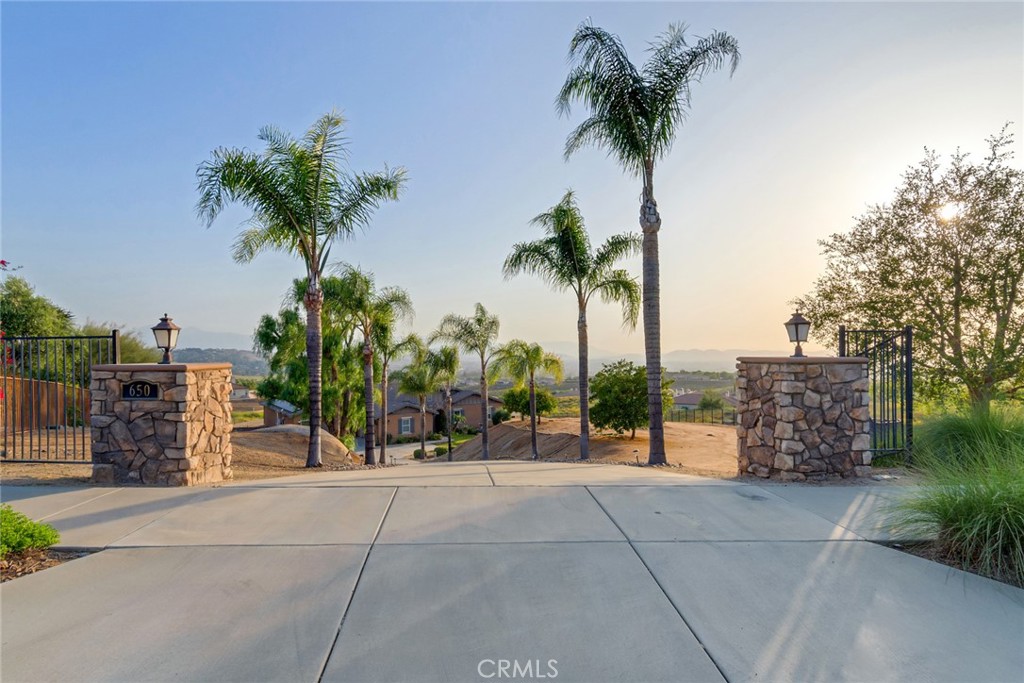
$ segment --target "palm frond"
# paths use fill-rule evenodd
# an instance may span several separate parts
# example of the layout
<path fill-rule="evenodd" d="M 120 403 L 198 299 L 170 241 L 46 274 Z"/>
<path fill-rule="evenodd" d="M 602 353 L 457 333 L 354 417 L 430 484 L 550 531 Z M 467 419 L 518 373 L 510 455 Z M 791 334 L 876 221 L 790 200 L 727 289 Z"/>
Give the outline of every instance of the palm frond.
<path fill-rule="evenodd" d="M 686 119 L 690 106 L 690 85 L 701 81 L 709 71 L 719 70 L 727 58 L 731 63 L 730 73 L 735 72 L 740 56 L 736 39 L 724 32 L 716 32 L 699 40 L 692 48 L 687 45 L 683 32 L 685 27 L 672 25 L 659 42 L 652 46 L 651 55 L 643 70 L 644 79 L 647 84 L 647 95 L 648 107 L 651 114 L 651 149 L 653 158 L 662 158 L 670 149 L 680 124 Z"/>
<path fill-rule="evenodd" d="M 623 269 L 618 269 L 610 272 L 600 282 L 594 283 L 593 292 L 597 292 L 605 303 L 618 303 L 622 306 L 623 320 L 623 329 L 634 329 L 639 315 L 642 299 L 642 290 L 637 278 Z"/>
<path fill-rule="evenodd" d="M 635 233 L 621 233 L 609 237 L 598 249 L 593 258 L 593 272 L 603 272 L 610 269 L 619 260 L 640 254 L 642 246 L 642 236 Z"/>

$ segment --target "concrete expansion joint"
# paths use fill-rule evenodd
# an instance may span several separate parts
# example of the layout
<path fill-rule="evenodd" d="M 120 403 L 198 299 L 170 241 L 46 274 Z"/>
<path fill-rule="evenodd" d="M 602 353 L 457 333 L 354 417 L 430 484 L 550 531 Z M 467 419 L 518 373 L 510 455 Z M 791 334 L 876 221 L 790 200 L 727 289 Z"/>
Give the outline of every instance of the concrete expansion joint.
<path fill-rule="evenodd" d="M 71 510 L 95 501 L 99 499 L 117 492 L 123 490 L 123 486 L 117 488 L 111 489 L 92 498 L 56 511 L 50 514 L 41 517 L 36 521 L 43 521 L 64 513 Z"/>
<path fill-rule="evenodd" d="M 703 640 L 690 624 L 678 606 L 655 575 L 634 544 L 628 537 L 618 523 L 592 492 L 589 486 L 585 486 L 585 488 L 594 501 L 624 537 L 633 552 L 652 580 L 675 611 L 687 629 L 693 636 L 704 653 L 726 683 L 731 683 L 722 667 L 705 645 Z"/>
<path fill-rule="evenodd" d="M 368 561 L 397 495 L 398 487 L 395 487 L 390 497 L 373 536 L 364 556 L 351 592 L 349 596 L 330 647 L 320 666 L 317 678 L 317 683 L 321 683 L 329 661 L 337 645 L 341 632 L 364 573 Z"/>

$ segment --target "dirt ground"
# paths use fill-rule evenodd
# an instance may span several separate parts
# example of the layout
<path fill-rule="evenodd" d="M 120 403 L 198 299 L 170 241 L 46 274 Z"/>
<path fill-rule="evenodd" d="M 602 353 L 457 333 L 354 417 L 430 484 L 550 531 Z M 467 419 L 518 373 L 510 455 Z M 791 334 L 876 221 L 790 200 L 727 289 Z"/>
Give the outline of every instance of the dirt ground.
<path fill-rule="evenodd" d="M 721 478 L 731 478 L 737 475 L 735 427 L 731 426 L 669 422 L 665 424 L 665 441 L 668 464 L 679 471 L 691 474 Z M 590 458 L 593 463 L 646 463 L 649 445 L 648 430 L 637 430 L 635 439 L 631 439 L 629 434 L 599 433 L 592 431 L 590 439 Z M 551 418 L 542 420 L 538 425 L 538 449 L 543 460 L 563 461 L 576 460 L 579 456 L 579 420 L 575 418 Z M 527 459 L 531 457 L 531 443 L 529 421 L 514 420 L 491 428 L 489 434 L 491 457 L 497 459 Z M 452 457 L 456 460 L 477 460 L 482 454 L 482 440 L 478 437 L 454 449 Z"/>
<path fill-rule="evenodd" d="M 237 424 L 232 434 L 232 471 L 234 480 L 250 480 L 306 473 L 305 463 L 308 444 L 308 435 L 294 432 L 257 430 L 261 422 Z M 92 470 L 90 462 L 46 463 L 23 463 L 0 461 L 0 482 L 9 485 L 27 485 L 34 484 L 59 486 L 89 484 Z M 336 439 L 324 437 L 322 441 L 322 457 L 325 470 L 349 469 L 361 464 L 361 456 L 352 453 Z"/>

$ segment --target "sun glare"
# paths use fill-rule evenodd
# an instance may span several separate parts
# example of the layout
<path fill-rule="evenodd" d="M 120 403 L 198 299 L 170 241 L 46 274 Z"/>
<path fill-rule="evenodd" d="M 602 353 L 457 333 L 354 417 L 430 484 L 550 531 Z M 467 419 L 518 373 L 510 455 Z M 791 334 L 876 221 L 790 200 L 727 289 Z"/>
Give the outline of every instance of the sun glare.
<path fill-rule="evenodd" d="M 941 206 L 938 213 L 940 218 L 945 221 L 951 220 L 957 217 L 961 214 L 962 208 L 958 203 L 950 202 Z"/>

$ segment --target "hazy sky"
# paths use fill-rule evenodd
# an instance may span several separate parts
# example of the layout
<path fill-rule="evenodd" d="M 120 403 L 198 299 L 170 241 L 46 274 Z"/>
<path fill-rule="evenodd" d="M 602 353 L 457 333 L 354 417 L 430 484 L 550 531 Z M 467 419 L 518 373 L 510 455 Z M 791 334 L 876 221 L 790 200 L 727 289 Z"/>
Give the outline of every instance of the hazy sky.
<path fill-rule="evenodd" d="M 890 196 L 905 168 L 921 159 L 924 149 L 984 151 L 984 139 L 1012 120 L 1020 163 L 1024 106 L 1024 6 L 1020 3 L 798 3 L 505 3 L 501 4 L 53 3 L 2 2 L 2 253 L 44 295 L 85 319 L 149 328 L 166 311 L 187 329 L 251 333 L 261 314 L 275 312 L 301 265 L 287 255 L 267 254 L 246 266 L 232 262 L 229 248 L 247 213 L 233 207 L 207 230 L 195 216 L 195 169 L 217 146 L 260 148 L 257 131 L 267 123 L 298 134 L 332 106 L 346 114 L 354 170 L 405 165 L 411 178 L 402 201 L 382 207 L 369 230 L 333 250 L 334 256 L 376 272 L 378 284 L 405 286 L 417 307 L 416 329 L 427 333 L 446 312 L 469 313 L 477 300 L 502 317 L 502 339 L 575 340 L 574 301 L 526 277 L 504 282 L 500 267 L 514 242 L 541 236 L 528 222 L 573 187 L 595 243 L 616 232 L 637 230 L 639 184 L 597 150 L 562 160 L 564 138 L 585 112 L 559 119 L 552 102 L 567 72 L 567 44 L 584 18 L 620 35 L 635 62 L 642 61 L 647 42 L 673 22 L 686 22 L 695 36 L 722 29 L 737 37 L 743 57 L 736 74 L 715 73 L 693 89 L 692 111 L 670 156 L 656 168 L 656 189 L 663 220 L 661 236 L 663 348 L 787 348 L 782 324 L 792 311 L 786 302 L 807 291 L 823 266 L 816 240 L 852 227 L 854 216 Z M 621 331 L 619 310 L 597 303 L 590 312 L 592 345 L 617 352 L 642 352 L 642 334 Z M 627 266 L 639 274 L 639 258 Z"/>

